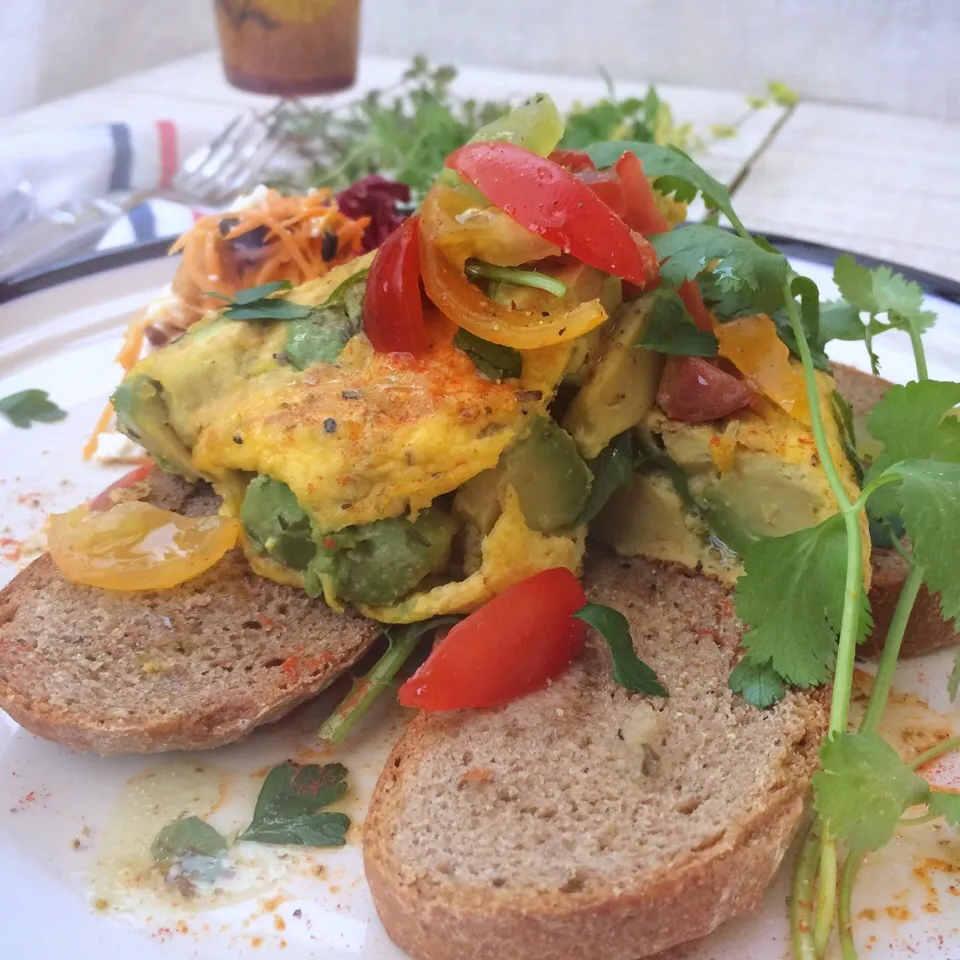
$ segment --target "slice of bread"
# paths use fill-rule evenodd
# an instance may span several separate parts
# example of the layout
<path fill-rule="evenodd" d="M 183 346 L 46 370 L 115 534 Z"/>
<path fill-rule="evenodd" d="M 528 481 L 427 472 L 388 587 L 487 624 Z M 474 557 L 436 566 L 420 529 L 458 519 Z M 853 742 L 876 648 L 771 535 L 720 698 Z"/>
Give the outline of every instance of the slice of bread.
<path fill-rule="evenodd" d="M 872 552 L 873 575 L 869 597 L 874 624 L 873 632 L 858 649 L 858 655 L 869 658 L 879 657 L 902 588 L 909 572 L 908 564 L 893 548 L 875 548 Z M 901 649 L 901 656 L 914 657 L 944 646 L 960 642 L 960 634 L 942 617 L 939 594 L 930 594 L 924 585 L 917 597 L 907 627 Z M 893 384 L 888 381 L 845 365 L 835 364 L 834 373 L 838 388 L 851 406 L 857 419 L 863 419 Z"/>
<path fill-rule="evenodd" d="M 641 560 L 620 560 L 595 553 L 588 562 L 589 598 L 617 607 L 628 617 L 638 654 L 653 667 L 671 695 L 666 699 L 640 697 L 613 682 L 607 648 L 593 641 L 567 674 L 546 689 L 497 709 L 417 716 L 395 748 L 378 782 L 364 829 L 364 866 L 378 912 L 392 940 L 417 960 L 584 960 L 635 960 L 706 935 L 725 920 L 756 908 L 795 833 L 828 719 L 825 694 L 792 692 L 770 711 L 755 710 L 727 688 L 742 630 L 723 586 L 691 573 Z"/>
<path fill-rule="evenodd" d="M 275 721 L 324 688 L 363 654 L 380 632 L 373 622 L 334 612 L 299 589 L 283 586 L 253 574 L 241 551 L 234 550 L 206 574 L 168 591 L 117 593 L 71 583 L 61 576 L 48 554 L 37 559 L 0 593 L 0 707 L 32 733 L 77 748 L 106 754 L 208 749 L 241 739 L 259 725 Z M 155 471 L 138 492 L 158 505 L 194 516 L 216 511 L 219 501 L 207 486 L 194 487 Z"/>

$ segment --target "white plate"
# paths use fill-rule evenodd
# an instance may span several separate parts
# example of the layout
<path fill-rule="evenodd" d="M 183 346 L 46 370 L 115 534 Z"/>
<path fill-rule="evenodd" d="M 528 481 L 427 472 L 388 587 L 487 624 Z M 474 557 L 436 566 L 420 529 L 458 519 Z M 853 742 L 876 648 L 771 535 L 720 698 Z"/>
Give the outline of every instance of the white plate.
<path fill-rule="evenodd" d="M 401 957 L 379 925 L 362 874 L 358 831 L 372 785 L 403 719 L 385 704 L 336 755 L 348 767 L 352 793 L 347 808 L 356 823 L 346 848 L 335 851 L 264 851 L 237 873 L 235 902 L 216 908 L 157 896 L 131 882 L 105 892 L 102 862 L 109 858 L 111 824 L 128 823 L 126 852 L 147 849 L 157 827 L 185 810 L 206 815 L 213 799 L 221 800 L 209 819 L 226 834 L 246 824 L 264 769 L 289 758 L 312 759 L 313 732 L 329 705 L 329 696 L 273 728 L 257 731 L 248 742 L 210 753 L 149 758 L 96 758 L 33 738 L 0 712 L 0 954 L 21 960 L 131 958 L 255 958 L 279 948 L 287 958 L 390 960 Z M 173 262 L 153 260 L 76 280 L 0 305 L 0 397 L 27 387 L 45 388 L 70 415 L 63 422 L 20 431 L 0 422 L 0 555 L 0 584 L 12 577 L 24 560 L 16 556 L 18 542 L 36 540 L 47 512 L 66 509 L 98 491 L 122 471 L 81 464 L 80 449 L 119 374 L 112 363 L 127 317 L 173 275 Z M 857 938 L 873 960 L 911 955 L 924 960 L 956 960 L 960 955 L 960 892 L 946 865 L 960 869 L 960 844 L 937 826 L 918 827 L 867 862 L 855 901 Z M 785 899 L 790 870 L 785 867 L 758 914 L 729 924 L 683 954 L 690 960 L 781 960 L 787 952 Z M 948 651 L 902 667 L 897 688 L 917 694 L 945 716 L 914 704 L 903 721 L 954 728 L 957 716 L 947 701 L 945 686 L 952 655 Z M 938 301 L 939 325 L 926 340 L 931 376 L 954 380 L 960 373 L 960 306 Z M 118 809 L 144 797 L 144 783 L 185 780 L 197 779 L 197 790 L 182 788 L 151 817 L 118 817 Z M 890 335 L 879 344 L 887 377 L 909 379 L 913 364 L 906 338 Z M 863 365 L 863 348 L 841 343 L 837 358 Z M 829 292 L 829 271 L 813 264 L 797 264 Z"/>

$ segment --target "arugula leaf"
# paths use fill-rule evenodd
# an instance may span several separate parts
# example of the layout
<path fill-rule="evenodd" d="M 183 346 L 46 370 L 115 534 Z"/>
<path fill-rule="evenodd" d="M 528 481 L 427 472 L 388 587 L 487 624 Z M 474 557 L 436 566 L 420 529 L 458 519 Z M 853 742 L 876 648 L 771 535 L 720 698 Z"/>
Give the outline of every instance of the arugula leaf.
<path fill-rule="evenodd" d="M 384 632 L 389 647 L 366 676 L 356 681 L 352 689 L 319 729 L 318 738 L 323 741 L 340 742 L 368 711 L 379 696 L 389 685 L 405 662 L 412 654 L 423 637 L 445 626 L 451 626 L 463 619 L 456 615 L 440 615 L 424 621 L 387 627 Z"/>
<path fill-rule="evenodd" d="M 951 702 L 955 702 L 957 695 L 960 690 L 960 651 L 958 651 L 954 663 L 948 682 L 948 692 Z"/>
<path fill-rule="evenodd" d="M 520 352 L 513 348 L 486 341 L 461 327 L 453 339 L 453 345 L 468 355 L 481 374 L 496 383 L 508 378 L 520 378 L 522 371 L 522 358 Z"/>
<path fill-rule="evenodd" d="M 162 828 L 153 841 L 150 848 L 153 859 L 158 862 L 171 862 L 190 854 L 208 857 L 215 857 L 226 851 L 228 846 L 224 837 L 204 820 L 195 816 L 189 816 L 178 820 Z"/>
<path fill-rule="evenodd" d="M 648 237 L 661 263 L 661 275 L 671 286 L 676 287 L 686 280 L 693 280 L 702 272 L 712 267 L 718 289 L 722 292 L 747 289 L 756 292 L 782 287 L 786 279 L 788 267 L 786 259 L 780 254 L 763 249 L 755 243 L 715 226 L 695 224 Z"/>
<path fill-rule="evenodd" d="M 290 281 L 275 281 L 239 291 L 232 297 L 212 291 L 207 291 L 206 295 L 225 301 L 228 306 L 222 310 L 222 315 L 225 319 L 241 321 L 263 321 L 304 319 L 310 316 L 312 308 L 281 298 L 275 297 L 274 294 L 291 289 L 293 285 Z"/>
<path fill-rule="evenodd" d="M 28 389 L 0 398 L 0 412 L 14 427 L 28 429 L 33 422 L 55 422 L 63 419 L 68 415 L 57 404 L 50 400 L 47 391 L 36 389 Z"/>
<path fill-rule="evenodd" d="M 745 575 L 738 580 L 734 602 L 737 614 L 750 628 L 742 640 L 753 663 L 768 663 L 787 682 L 800 687 L 819 685 L 830 679 L 837 652 L 837 640 L 843 612 L 847 549 L 843 517 L 837 514 L 818 525 L 785 536 L 766 538 L 747 548 L 744 558 Z M 871 627 L 868 603 L 864 596 L 857 636 L 862 639 Z"/>
<path fill-rule="evenodd" d="M 915 557 L 924 570 L 924 581 L 932 592 L 940 593 L 943 617 L 960 623 L 960 581 L 956 574 L 956 560 L 960 547 L 960 463 L 946 463 L 933 460 L 909 460 L 894 464 L 880 476 L 900 479 L 896 492 L 901 508 L 900 512 Z"/>
<path fill-rule="evenodd" d="M 238 841 L 250 841 L 271 844 L 288 844 L 304 846 L 341 846 L 345 844 L 345 834 L 350 825 L 350 819 L 343 813 L 318 811 L 337 800 L 347 791 L 346 770 L 340 763 L 301 766 L 288 762 L 276 767 L 268 774 L 261 789 L 250 826 L 236 837 Z"/>
<path fill-rule="evenodd" d="M 741 694 L 748 703 L 759 709 L 764 709 L 783 699 L 787 690 L 782 679 L 769 662 L 756 662 L 747 656 L 740 661 L 731 673 L 728 682 L 730 689 Z"/>
<path fill-rule="evenodd" d="M 928 802 L 930 811 L 944 817 L 952 828 L 960 827 L 960 794 L 935 790 L 931 790 Z"/>
<path fill-rule="evenodd" d="M 643 336 L 636 346 L 667 354 L 694 356 L 715 356 L 719 348 L 717 338 L 713 333 L 698 329 L 680 297 L 672 291 L 663 291 L 655 299 Z"/>
<path fill-rule="evenodd" d="M 637 657 L 632 641 L 628 622 L 621 612 L 605 605 L 590 603 L 572 615 L 598 630 L 611 651 L 614 680 L 629 690 L 665 697 L 670 695 L 659 682 L 654 671 Z"/>
<path fill-rule="evenodd" d="M 589 524 L 618 490 L 628 485 L 635 473 L 636 457 L 632 431 L 628 430 L 614 438 L 595 459 L 588 461 L 587 465 L 593 475 L 593 479 L 587 499 L 574 525 Z"/>
<path fill-rule="evenodd" d="M 902 813 L 911 806 L 928 801 L 930 786 L 903 762 L 893 747 L 874 733 L 852 733 L 835 733 L 824 743 L 820 753 L 822 768 L 813 775 L 814 805 L 829 832 L 848 843 L 853 850 L 862 852 L 881 848 L 891 840 Z"/>

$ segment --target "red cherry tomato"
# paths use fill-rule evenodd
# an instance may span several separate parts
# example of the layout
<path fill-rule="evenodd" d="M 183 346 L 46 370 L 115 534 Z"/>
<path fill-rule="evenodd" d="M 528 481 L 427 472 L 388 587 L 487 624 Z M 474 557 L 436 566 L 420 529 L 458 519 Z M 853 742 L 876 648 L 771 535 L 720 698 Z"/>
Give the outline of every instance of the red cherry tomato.
<path fill-rule="evenodd" d="M 615 170 L 623 185 L 625 195 L 626 209 L 624 220 L 630 228 L 646 235 L 661 233 L 670 230 L 669 224 L 657 206 L 653 188 L 645 176 L 641 161 L 633 152 L 625 152 L 615 165 Z"/>
<path fill-rule="evenodd" d="M 113 506 L 114 502 L 110 496 L 113 491 L 129 488 L 135 484 L 144 480 L 154 468 L 155 464 L 151 458 L 132 470 L 110 485 L 90 501 L 88 506 L 91 511 L 103 511 Z"/>
<path fill-rule="evenodd" d="M 621 218 L 627 211 L 627 201 L 623 185 L 614 170 L 584 170 L 576 174 L 577 178 L 584 183 Z"/>
<path fill-rule="evenodd" d="M 551 568 L 508 588 L 449 631 L 418 670 L 400 689 L 399 700 L 404 706 L 441 711 L 497 705 L 542 688 L 548 680 L 562 674 L 582 651 L 586 638 L 586 624 L 570 616 L 583 607 L 587 601 L 578 579 L 566 568 Z"/>
<path fill-rule="evenodd" d="M 751 385 L 737 378 L 702 358 L 673 356 L 668 359 L 658 388 L 657 403 L 666 415 L 673 419 L 690 423 L 705 422 L 722 418 L 751 405 L 758 399 L 759 395 Z"/>
<path fill-rule="evenodd" d="M 575 173 L 587 170 L 595 170 L 596 166 L 591 158 L 585 151 L 565 149 L 554 150 L 549 156 L 549 159 L 563 167 L 569 171 Z"/>
<path fill-rule="evenodd" d="M 683 282 L 677 290 L 678 294 L 683 301 L 694 322 L 698 329 L 709 332 L 714 329 L 714 320 L 704 303 L 699 287 L 695 280 L 688 280 Z"/>
<path fill-rule="evenodd" d="M 655 252 L 648 242 L 631 231 L 609 206 L 576 176 L 554 162 L 517 145 L 506 142 L 477 142 L 461 147 L 447 158 L 446 165 L 480 190 L 490 201 L 527 229 L 559 247 L 584 263 L 641 286 L 646 286 L 659 275 L 659 266 Z"/>
<path fill-rule="evenodd" d="M 420 287 L 420 260 L 418 238 L 418 217 L 410 217 L 379 246 L 371 266 L 363 301 L 363 329 L 376 352 L 383 353 L 399 352 L 421 356 L 429 348 Z"/>

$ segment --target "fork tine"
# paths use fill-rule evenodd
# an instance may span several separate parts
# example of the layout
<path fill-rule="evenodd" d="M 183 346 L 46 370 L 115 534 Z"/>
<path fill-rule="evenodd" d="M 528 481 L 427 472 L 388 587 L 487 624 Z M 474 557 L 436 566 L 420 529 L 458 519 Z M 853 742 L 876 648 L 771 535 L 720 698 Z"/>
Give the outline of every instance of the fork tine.
<path fill-rule="evenodd" d="M 249 176 L 251 168 L 259 151 L 269 142 L 269 132 L 265 129 L 260 129 L 255 136 L 250 137 L 236 148 L 232 153 L 209 178 L 205 186 L 207 196 L 219 198 L 208 202 L 220 202 L 220 198 L 231 189 L 231 185 L 238 177 Z"/>
<path fill-rule="evenodd" d="M 209 152 L 190 170 L 185 169 L 175 179 L 175 185 L 186 192 L 202 194 L 206 185 L 219 171 L 227 163 L 231 160 L 251 135 L 258 133 L 259 127 L 254 116 L 241 115 L 230 126 L 230 136 L 226 137 L 222 135 L 213 143 Z"/>

